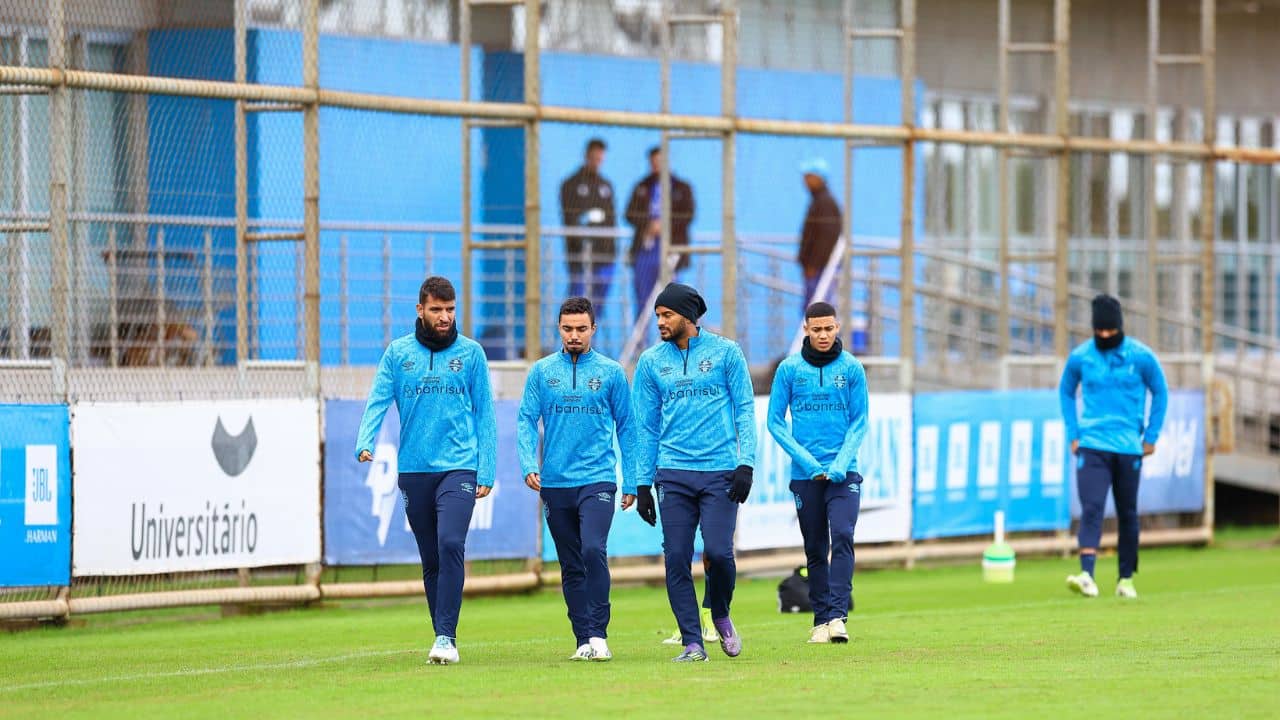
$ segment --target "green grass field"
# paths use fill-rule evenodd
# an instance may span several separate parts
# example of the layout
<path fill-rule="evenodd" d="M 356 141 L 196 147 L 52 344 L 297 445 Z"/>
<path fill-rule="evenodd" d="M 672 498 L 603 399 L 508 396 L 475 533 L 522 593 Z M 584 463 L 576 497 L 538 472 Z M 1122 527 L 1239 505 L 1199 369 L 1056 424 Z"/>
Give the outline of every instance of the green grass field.
<path fill-rule="evenodd" d="M 1068 560 L 1023 560 L 1014 586 L 983 585 L 977 565 L 865 572 L 855 579 L 857 602 L 849 645 L 807 646 L 809 617 L 775 613 L 775 579 L 739 582 L 734 615 L 745 642 L 744 656 L 730 661 L 713 647 L 711 663 L 690 666 L 668 663 L 676 649 L 658 642 L 675 627 L 660 588 L 621 588 L 613 593 L 612 663 L 577 664 L 565 660 L 574 649 L 559 593 L 467 600 L 463 607 L 459 666 L 426 666 L 425 655 L 431 639 L 423 602 L 354 603 L 226 619 L 192 610 L 90 617 L 83 625 L 0 634 L 0 717 L 542 717 L 1039 717 L 1280 717 L 1280 546 L 1273 531 L 1224 534 L 1214 548 L 1148 550 L 1143 553 L 1139 600 L 1125 603 L 1113 596 L 1114 556 L 1098 563 L 1103 596 L 1090 602 L 1068 595 L 1062 580 L 1076 565 Z"/>

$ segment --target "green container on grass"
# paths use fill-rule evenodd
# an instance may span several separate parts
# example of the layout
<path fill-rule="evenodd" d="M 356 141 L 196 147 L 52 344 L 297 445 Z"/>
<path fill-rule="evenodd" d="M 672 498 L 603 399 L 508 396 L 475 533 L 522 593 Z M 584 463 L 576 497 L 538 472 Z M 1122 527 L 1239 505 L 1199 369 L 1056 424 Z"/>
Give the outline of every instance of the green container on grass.
<path fill-rule="evenodd" d="M 997 511 L 994 518 L 995 532 L 994 542 L 984 551 L 982 563 L 984 581 L 991 583 L 1013 583 L 1016 563 L 1016 557 L 1013 548 L 1005 542 L 1004 523 L 1004 511 Z"/>
<path fill-rule="evenodd" d="M 991 544 L 984 552 L 982 563 L 984 581 L 991 583 L 1013 583 L 1016 563 L 1015 551 L 1006 543 L 1000 542 Z"/>

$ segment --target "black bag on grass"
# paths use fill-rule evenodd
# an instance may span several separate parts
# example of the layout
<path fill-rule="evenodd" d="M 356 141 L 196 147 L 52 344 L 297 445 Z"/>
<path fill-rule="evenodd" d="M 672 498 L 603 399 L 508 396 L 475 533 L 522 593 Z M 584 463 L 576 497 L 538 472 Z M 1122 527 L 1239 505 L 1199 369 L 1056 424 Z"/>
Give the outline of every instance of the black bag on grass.
<path fill-rule="evenodd" d="M 792 574 L 780 582 L 778 586 L 778 607 L 780 613 L 808 613 L 813 611 L 809 596 L 809 588 L 807 568 L 802 566 L 795 569 Z"/>

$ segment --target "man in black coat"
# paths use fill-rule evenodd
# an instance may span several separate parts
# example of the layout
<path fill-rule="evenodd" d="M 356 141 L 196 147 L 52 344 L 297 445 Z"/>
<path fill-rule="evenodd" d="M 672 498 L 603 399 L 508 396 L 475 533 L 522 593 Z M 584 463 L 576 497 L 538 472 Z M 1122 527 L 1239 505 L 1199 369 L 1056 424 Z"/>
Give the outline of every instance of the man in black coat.
<path fill-rule="evenodd" d="M 636 184 L 630 196 L 625 215 L 627 222 L 635 229 L 630 250 L 630 259 L 633 265 L 635 299 L 637 312 L 646 312 L 651 305 L 649 297 L 660 275 L 661 265 L 660 251 L 662 195 L 659 182 L 662 159 L 660 147 L 654 146 L 648 153 L 651 172 Z M 671 243 L 673 245 L 689 245 L 689 227 L 695 216 L 695 203 L 691 186 L 671 173 Z M 682 254 L 676 269 L 681 270 L 691 263 L 688 254 Z"/>
<path fill-rule="evenodd" d="M 560 187 L 560 203 L 563 225 L 567 228 L 581 227 L 611 229 L 616 226 L 613 186 L 599 171 L 605 158 L 606 144 L 601 138 L 592 138 L 587 144 L 583 166 L 563 181 Z M 570 280 L 568 293 L 569 297 L 588 297 L 599 312 L 603 310 L 614 272 L 616 245 L 614 237 L 575 235 L 568 231 L 565 238 L 565 250 Z"/>
<path fill-rule="evenodd" d="M 814 297 L 821 274 L 829 260 L 843 229 L 841 210 L 827 187 L 827 164 L 823 159 L 817 158 L 805 162 L 801 168 L 804 182 L 812 197 L 803 223 L 797 259 L 801 266 L 804 278 L 805 295 L 802 304 L 806 309 L 811 302 L 829 300 Z"/>

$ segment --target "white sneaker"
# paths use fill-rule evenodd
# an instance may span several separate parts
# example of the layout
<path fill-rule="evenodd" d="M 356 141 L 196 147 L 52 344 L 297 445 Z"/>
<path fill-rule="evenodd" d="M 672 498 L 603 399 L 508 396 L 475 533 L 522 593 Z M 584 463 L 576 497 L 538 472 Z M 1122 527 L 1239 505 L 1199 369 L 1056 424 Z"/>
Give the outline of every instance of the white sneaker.
<path fill-rule="evenodd" d="M 585 643 L 578 647 L 576 651 L 569 659 L 572 661 L 587 661 L 593 659 L 593 650 L 591 644 Z"/>
<path fill-rule="evenodd" d="M 810 639 L 808 641 L 809 644 L 828 644 L 831 640 L 830 629 L 829 624 L 822 624 L 813 627 L 811 633 Z"/>
<path fill-rule="evenodd" d="M 710 609 L 702 607 L 700 616 L 702 631 L 702 636 L 704 643 L 716 643 L 720 641 L 720 637 L 714 625 L 711 615 Z"/>
<path fill-rule="evenodd" d="M 606 662 L 612 659 L 612 655 L 604 638 L 593 637 L 589 639 L 589 646 L 592 653 L 590 660 L 600 662 Z"/>
<path fill-rule="evenodd" d="M 845 623 L 842 618 L 835 618 L 828 623 L 830 642 L 838 644 L 849 643 L 849 637 Z"/>
<path fill-rule="evenodd" d="M 1082 596 L 1091 598 L 1097 597 L 1099 593 L 1098 588 L 1092 576 L 1084 572 L 1082 572 L 1077 575 L 1071 575 L 1067 577 L 1066 581 L 1068 589 Z"/>
<path fill-rule="evenodd" d="M 451 639 L 442 636 L 437 638 L 435 643 L 428 655 L 428 663 L 442 665 L 455 664 L 461 661 L 455 644 Z"/>
<path fill-rule="evenodd" d="M 672 636 L 667 638 L 662 641 L 662 644 L 667 645 L 676 645 L 683 646 L 684 644 L 681 632 L 678 629 Z"/>
<path fill-rule="evenodd" d="M 1129 599 L 1136 599 L 1138 594 L 1131 578 L 1120 579 L 1117 585 L 1115 594 L 1119 597 Z"/>

